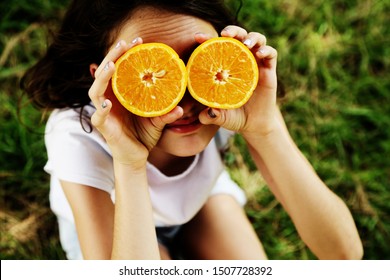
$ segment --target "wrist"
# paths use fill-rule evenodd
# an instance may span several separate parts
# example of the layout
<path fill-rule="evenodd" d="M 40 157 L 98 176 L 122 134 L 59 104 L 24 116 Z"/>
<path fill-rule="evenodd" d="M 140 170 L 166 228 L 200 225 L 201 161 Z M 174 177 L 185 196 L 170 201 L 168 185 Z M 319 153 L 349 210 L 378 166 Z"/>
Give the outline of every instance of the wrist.
<path fill-rule="evenodd" d="M 114 166 L 115 167 L 121 168 L 129 171 L 127 172 L 132 172 L 136 173 L 141 172 L 146 169 L 146 165 L 149 152 L 145 149 L 132 149 L 128 153 L 129 148 L 122 148 L 120 149 L 111 149 Z"/>
<path fill-rule="evenodd" d="M 283 128 L 281 124 L 277 120 L 273 122 L 269 122 L 265 125 L 260 125 L 250 130 L 244 131 L 241 133 L 243 137 L 249 144 L 253 145 L 257 143 L 262 144 L 266 143 L 270 141 L 276 137 L 279 137 L 283 135 Z"/>
<path fill-rule="evenodd" d="M 284 156 L 294 150 L 295 145 L 289 135 L 287 130 L 283 126 L 279 126 L 269 131 L 265 134 L 255 133 L 248 134 L 243 136 L 248 145 L 260 156 L 269 159 L 269 156 L 273 157 L 275 154 L 283 154 Z"/>
<path fill-rule="evenodd" d="M 114 161 L 115 186 L 116 192 L 116 199 L 120 199 L 123 197 L 127 198 L 129 194 L 137 190 L 144 189 L 148 187 L 147 174 L 146 169 L 146 165 L 137 165 L 125 163 L 118 161 Z"/>
<path fill-rule="evenodd" d="M 123 161 L 119 159 L 113 159 L 114 169 L 117 171 L 128 173 L 134 175 L 141 175 L 146 174 L 146 160 L 144 161 Z"/>

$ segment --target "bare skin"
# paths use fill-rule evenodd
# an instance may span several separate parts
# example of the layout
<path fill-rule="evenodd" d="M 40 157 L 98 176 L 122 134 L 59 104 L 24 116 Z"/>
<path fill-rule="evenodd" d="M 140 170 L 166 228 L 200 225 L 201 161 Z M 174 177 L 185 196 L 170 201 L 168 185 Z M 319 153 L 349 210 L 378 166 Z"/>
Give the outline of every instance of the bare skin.
<path fill-rule="evenodd" d="M 258 86 L 250 100 L 243 107 L 233 110 L 212 110 L 217 117 L 211 118 L 205 108 L 187 95 L 177 107 L 164 116 L 147 119 L 131 115 L 113 99 L 109 83 L 115 69 L 114 63 L 127 49 L 144 42 L 162 42 L 170 45 L 184 61 L 197 45 L 218 34 L 208 22 L 189 16 L 157 11 L 151 8 L 143 8 L 138 10 L 119 32 L 116 41 L 100 65 L 92 64 L 89 69 L 96 79 L 88 93 L 97 110 L 92 117 L 92 123 L 105 138 L 112 152 L 115 176 L 116 202 L 113 206 L 108 194 L 98 189 L 69 182 L 61 182 L 72 209 L 84 258 L 91 259 L 170 259 L 167 250 L 157 243 L 146 174 L 146 162 L 150 161 L 166 174 L 175 175 L 183 170 L 171 167 L 180 165 L 184 169 L 192 162 L 193 156 L 204 149 L 221 126 L 241 133 L 247 142 L 255 162 L 273 192 L 292 218 L 303 240 L 319 258 L 362 258 L 361 242 L 349 210 L 341 200 L 318 178 L 313 169 L 298 149 L 289 135 L 276 104 L 276 69 L 277 51 L 266 44 L 266 39 L 263 35 L 230 25 L 219 35 L 239 39 L 244 42 L 257 58 L 260 74 Z M 229 195 L 217 195 L 210 198 L 195 218 L 188 224 L 186 242 L 193 258 L 210 259 L 265 259 L 266 255 L 253 229 L 238 203 Z M 180 134 L 168 129 L 166 125 L 198 114 L 202 126 L 193 133 Z M 232 219 L 219 219 L 228 216 Z"/>

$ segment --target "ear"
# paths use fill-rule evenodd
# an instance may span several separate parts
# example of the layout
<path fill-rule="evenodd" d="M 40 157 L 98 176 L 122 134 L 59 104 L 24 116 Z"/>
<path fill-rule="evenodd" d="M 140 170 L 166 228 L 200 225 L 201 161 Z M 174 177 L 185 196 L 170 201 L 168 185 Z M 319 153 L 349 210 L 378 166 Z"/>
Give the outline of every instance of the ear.
<path fill-rule="evenodd" d="M 94 63 L 92 64 L 90 64 L 89 68 L 91 76 L 94 78 L 95 78 L 95 73 L 98 67 L 98 65 Z"/>

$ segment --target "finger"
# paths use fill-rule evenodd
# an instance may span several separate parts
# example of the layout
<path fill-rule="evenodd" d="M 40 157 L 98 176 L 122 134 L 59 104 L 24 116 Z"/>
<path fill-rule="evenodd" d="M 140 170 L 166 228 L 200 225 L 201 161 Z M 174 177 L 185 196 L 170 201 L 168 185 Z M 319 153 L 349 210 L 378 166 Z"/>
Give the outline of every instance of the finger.
<path fill-rule="evenodd" d="M 261 47 L 262 46 L 266 45 L 267 41 L 266 37 L 264 35 L 257 32 L 250 32 L 248 34 L 243 42 L 249 49 L 257 49 Z"/>
<path fill-rule="evenodd" d="M 142 43 L 142 39 L 139 37 L 135 37 L 130 44 L 128 44 L 123 40 L 118 41 L 116 45 L 109 51 L 97 69 L 95 73 L 95 76 L 99 75 L 104 69 L 105 65 L 110 61 L 115 61 L 125 52 L 131 48 Z"/>
<path fill-rule="evenodd" d="M 120 40 L 114 48 L 110 51 L 96 70 L 94 76 L 95 76 L 95 80 L 90 89 L 89 95 L 96 108 L 103 102 L 104 98 L 104 93 L 115 70 L 115 66 L 113 62 L 114 61 L 127 50 L 134 46 L 142 43 L 142 39 L 138 37 L 132 41 L 130 45 L 127 45 L 125 41 Z M 114 60 L 110 60 L 111 57 Z"/>
<path fill-rule="evenodd" d="M 122 41 L 119 41 L 113 49 L 111 49 L 100 64 L 96 71 L 95 72 L 95 78 L 101 74 L 105 69 L 106 65 L 111 61 L 116 61 L 127 49 L 127 47 L 125 41 L 121 40 Z"/>
<path fill-rule="evenodd" d="M 201 32 L 197 32 L 199 33 L 195 33 L 194 37 L 196 42 L 200 44 L 201 44 L 206 41 L 214 37 L 210 34 L 203 33 Z"/>
<path fill-rule="evenodd" d="M 102 71 L 101 71 L 99 75 L 95 76 L 95 80 L 89 90 L 89 96 L 95 107 L 96 108 L 97 108 L 101 105 L 105 98 L 104 94 L 109 84 L 109 82 L 115 70 L 115 66 L 113 62 L 109 61 L 104 67 Z"/>
<path fill-rule="evenodd" d="M 221 114 L 221 110 L 214 108 L 208 108 L 204 110 L 199 114 L 199 121 L 203 124 L 207 125 L 212 124 L 221 126 L 225 123 L 225 119 L 224 114 Z"/>
<path fill-rule="evenodd" d="M 242 41 L 246 38 L 248 34 L 246 30 L 240 27 L 233 25 L 229 25 L 222 30 L 221 35 L 221 36 L 226 37 L 230 37 L 235 38 L 241 41 Z"/>
<path fill-rule="evenodd" d="M 102 102 L 101 106 L 97 107 L 95 113 L 92 115 L 91 120 L 92 125 L 99 129 L 100 132 L 105 133 L 101 130 L 104 130 L 104 124 L 110 112 L 112 107 L 112 102 L 109 100 L 107 99 Z"/>
<path fill-rule="evenodd" d="M 142 43 L 142 39 L 138 37 L 132 41 L 130 45 L 127 45 L 125 41 L 121 40 L 117 43 L 115 47 L 110 51 L 96 70 L 95 73 L 95 80 L 91 87 L 89 91 L 89 96 L 97 109 L 104 99 L 104 94 L 106 90 L 110 80 L 115 70 L 115 66 L 113 62 L 123 54 L 127 50 L 134 46 Z M 112 60 L 109 59 L 112 58 Z"/>
<path fill-rule="evenodd" d="M 270 46 L 263 46 L 259 48 L 260 49 L 256 52 L 256 56 L 263 66 L 270 68 L 275 68 L 277 63 L 277 50 Z"/>
<path fill-rule="evenodd" d="M 246 118 L 244 110 L 240 109 L 230 109 L 228 110 L 212 108 L 209 108 L 202 111 L 199 116 L 199 119 L 202 124 L 209 125 L 216 125 L 232 131 L 240 131 L 244 127 L 246 122 Z"/>

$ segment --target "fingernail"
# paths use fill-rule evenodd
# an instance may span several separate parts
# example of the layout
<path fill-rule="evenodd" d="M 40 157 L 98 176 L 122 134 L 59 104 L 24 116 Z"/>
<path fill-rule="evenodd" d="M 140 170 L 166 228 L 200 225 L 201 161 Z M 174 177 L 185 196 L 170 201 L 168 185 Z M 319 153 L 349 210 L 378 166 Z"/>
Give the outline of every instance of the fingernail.
<path fill-rule="evenodd" d="M 261 54 L 264 54 L 265 52 L 265 50 L 264 49 L 260 49 L 257 51 Z"/>
<path fill-rule="evenodd" d="M 244 45 L 249 46 L 252 44 L 252 40 L 248 38 L 249 39 L 246 39 L 243 43 Z"/>
<path fill-rule="evenodd" d="M 135 44 L 139 39 L 139 37 L 134 38 L 131 42 L 133 44 Z"/>
<path fill-rule="evenodd" d="M 211 109 L 213 108 L 209 108 L 207 114 L 208 112 L 209 117 L 214 119 L 215 118 L 217 117 L 213 110 Z"/>
<path fill-rule="evenodd" d="M 109 63 L 111 62 L 108 62 L 104 67 L 104 71 L 108 71 L 109 67 Z"/>
<path fill-rule="evenodd" d="M 107 106 L 106 100 L 105 99 L 101 105 L 101 106 L 104 110 Z"/>
<path fill-rule="evenodd" d="M 118 49 L 120 47 L 121 43 L 121 41 L 117 42 L 117 43 L 115 47 L 115 49 Z"/>

